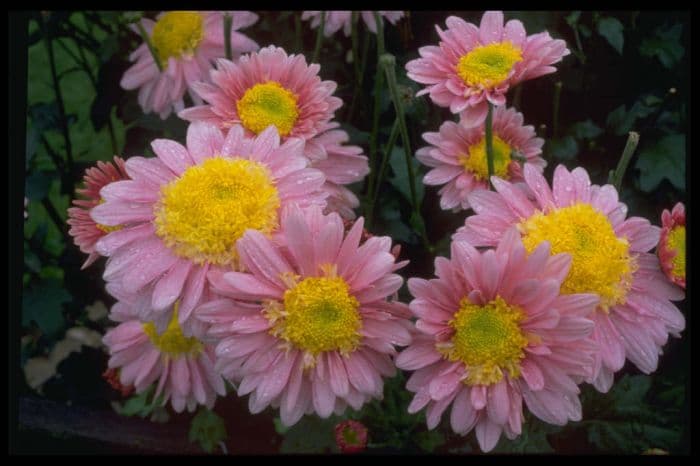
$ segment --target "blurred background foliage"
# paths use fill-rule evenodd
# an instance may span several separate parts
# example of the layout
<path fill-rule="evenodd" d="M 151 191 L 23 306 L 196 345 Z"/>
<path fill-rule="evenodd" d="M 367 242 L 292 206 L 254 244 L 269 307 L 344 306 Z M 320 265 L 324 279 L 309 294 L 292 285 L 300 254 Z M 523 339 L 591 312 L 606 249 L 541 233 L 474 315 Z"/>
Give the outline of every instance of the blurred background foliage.
<path fill-rule="evenodd" d="M 111 405 L 122 415 L 146 417 L 162 422 L 178 418 L 190 423 L 190 439 L 207 451 L 337 452 L 332 427 L 343 418 L 360 419 L 369 429 L 369 452 L 424 452 L 479 453 L 473 434 L 461 438 L 450 431 L 447 419 L 435 431 L 426 431 L 424 415 L 407 415 L 406 408 L 410 400 L 403 373 L 386 382 L 384 400 L 327 420 L 310 416 L 286 430 L 269 410 L 259 416 L 248 415 L 245 401 L 232 396 L 218 401 L 215 410 L 176 416 L 154 411 L 155 402 L 145 394 L 125 400 L 100 377 L 108 359 L 100 347 L 99 336 L 109 324 L 105 311 L 115 301 L 104 291 L 101 260 L 87 271 L 79 271 L 85 258 L 67 235 L 66 211 L 87 167 L 113 156 L 153 155 L 148 144 L 157 136 L 183 141 L 187 124 L 173 115 L 166 120 L 140 112 L 135 92 L 125 92 L 118 84 L 140 39 L 127 28 L 142 12 L 35 12 L 29 22 L 25 197 L 29 199 L 24 227 L 24 250 L 21 363 L 26 377 L 20 393 L 38 392 L 49 398 L 103 408 Z M 661 211 L 686 198 L 686 137 L 688 133 L 690 16 L 688 12 L 628 11 L 585 11 L 551 12 L 506 12 L 506 19 L 521 19 L 529 34 L 545 30 L 566 41 L 572 53 L 558 67 L 558 72 L 520 85 L 509 92 L 508 103 L 517 107 L 545 141 L 548 178 L 557 164 L 586 167 L 594 183 L 603 184 L 617 164 L 629 131 L 637 131 L 642 138 L 622 184 L 621 196 L 630 212 L 659 225 Z M 386 178 L 376 191 L 377 204 L 372 212 L 364 183 L 352 187 L 362 200 L 360 215 L 368 216 L 372 234 L 389 235 L 402 245 L 401 257 L 412 259 L 403 276 L 431 276 L 435 255 L 448 255 L 450 237 L 467 214 L 441 211 L 436 189 L 421 184 L 424 168 L 415 162 L 414 174 L 422 218 L 413 212 L 403 144 L 394 126 L 395 112 L 385 83 L 380 89 L 377 139 L 372 141 L 374 85 L 377 62 L 377 38 L 359 26 L 357 49 L 360 60 L 353 64 L 352 40 L 338 33 L 320 44 L 321 77 L 338 82 L 337 94 L 345 103 L 335 117 L 365 151 L 376 142 L 377 161 L 386 158 Z M 678 454 L 689 452 L 689 368 L 690 340 L 687 329 L 682 340 L 670 339 L 656 373 L 645 377 L 629 364 L 621 371 L 611 392 L 604 395 L 582 385 L 584 420 L 559 429 L 527 416 L 522 436 L 514 442 L 501 438 L 496 453 L 641 453 L 653 447 Z M 449 111 L 432 105 L 426 97 L 414 98 L 419 86 L 405 76 L 404 63 L 418 56 L 418 47 L 439 41 L 434 28 L 452 13 L 478 25 L 482 12 L 420 12 L 411 12 L 395 26 L 385 26 L 386 50 L 395 55 L 399 94 L 406 110 L 411 155 L 425 144 L 419 135 L 437 129 L 444 120 L 454 118 Z M 273 44 L 311 58 L 317 37 L 297 12 L 262 12 L 258 23 L 244 31 L 262 46 Z M 428 242 L 419 237 L 424 227 Z M 143 12 L 151 19 L 158 12 Z M 400 297 L 410 299 L 405 289 Z"/>

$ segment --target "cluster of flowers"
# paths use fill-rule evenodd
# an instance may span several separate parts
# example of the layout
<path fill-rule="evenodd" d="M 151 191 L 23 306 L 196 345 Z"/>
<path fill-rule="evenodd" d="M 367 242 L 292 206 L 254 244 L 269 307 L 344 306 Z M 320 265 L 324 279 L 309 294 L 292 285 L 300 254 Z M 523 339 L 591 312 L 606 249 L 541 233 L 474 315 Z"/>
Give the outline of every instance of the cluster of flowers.
<path fill-rule="evenodd" d="M 423 179 L 426 184 L 441 185 L 441 208 L 475 210 L 452 239 L 451 259 L 435 259 L 436 279 L 409 278 L 410 305 L 396 300 L 404 279 L 395 272 L 404 266 L 390 238 L 367 235 L 353 211 L 359 201 L 345 185 L 364 179 L 369 167 L 360 147 L 344 145 L 349 137 L 332 119 L 343 102 L 332 95 L 337 84 L 319 79 L 320 66 L 273 46 L 262 48 L 237 30 L 255 23 L 258 16 L 249 12 L 169 12 L 141 23 L 151 41 L 133 52 L 134 65 L 124 75 L 122 86 L 138 90 L 141 107 L 165 117 L 173 110 L 190 123 L 185 145 L 163 138 L 151 142 L 155 158 L 132 157 L 99 164 L 86 172 L 83 196 L 69 212 L 75 243 L 89 256 L 85 266 L 106 255 L 105 287 L 117 300 L 110 317 L 120 324 L 104 336 L 121 383 L 141 392 L 157 382 L 156 394 L 178 411 L 213 405 L 217 395 L 225 395 L 224 379 L 232 383 L 240 396 L 249 395 L 249 410 L 255 414 L 270 406 L 279 410 L 282 424 L 293 425 L 305 414 L 332 415 L 383 397 L 383 381 L 399 368 L 413 372 L 405 387 L 415 393 L 409 412 L 426 409 L 428 427 L 433 429 L 451 404 L 451 427 L 460 434 L 474 430 L 482 450 L 491 450 L 501 436 L 518 437 L 523 419 L 522 402 L 538 418 L 557 425 L 582 418 L 578 384 L 587 382 L 606 392 L 627 358 L 646 374 L 654 371 L 669 334 L 679 336 L 685 325 L 683 316 L 670 301 L 685 297 L 685 218 L 682 206 L 663 216 L 663 231 L 641 218 L 626 218 L 627 209 L 612 186 L 592 185 L 584 168 L 555 170 L 552 188 L 543 176 L 542 142 L 514 109 L 505 109 L 505 94 L 512 84 L 556 71 L 552 66 L 568 53 L 565 44 L 544 33 L 527 36 L 519 20 L 503 24 L 502 12 L 486 12 L 479 28 L 456 17 L 447 18 L 448 30 L 437 29 L 441 45 L 420 48 L 421 58 L 407 63 L 408 77 L 429 86 L 423 92 L 462 118 L 422 137 L 432 146 L 417 151 L 418 160 L 433 168 Z M 493 113 L 494 192 L 489 191 L 484 120 L 492 104 L 498 106 Z M 351 12 L 332 12 L 324 20 L 325 35 L 350 26 Z M 235 61 L 224 59 L 224 14 L 232 16 L 230 36 Z M 320 12 L 306 12 L 302 17 L 318 28 Z M 197 106 L 185 109 L 183 98 L 186 89 Z M 397 12 L 380 12 L 392 24 L 402 16 Z M 362 14 L 370 30 L 377 24 Z M 658 245 L 659 258 L 647 252 Z"/>

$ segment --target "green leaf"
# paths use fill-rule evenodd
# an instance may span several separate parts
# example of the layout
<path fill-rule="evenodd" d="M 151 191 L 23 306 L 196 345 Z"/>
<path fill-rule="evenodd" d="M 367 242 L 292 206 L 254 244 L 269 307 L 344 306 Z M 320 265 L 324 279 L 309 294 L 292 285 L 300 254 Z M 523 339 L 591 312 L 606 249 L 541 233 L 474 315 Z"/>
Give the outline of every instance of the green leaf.
<path fill-rule="evenodd" d="M 547 142 L 548 148 L 548 153 L 555 158 L 562 161 L 572 160 L 577 156 L 579 148 L 575 139 L 571 136 L 566 136 L 563 138 L 551 139 Z"/>
<path fill-rule="evenodd" d="M 644 39 L 640 44 L 639 51 L 641 55 L 649 57 L 656 57 L 662 64 L 665 68 L 670 69 L 681 61 L 685 51 L 683 45 L 680 43 L 682 31 L 682 24 L 676 24 L 666 29 L 660 27 L 655 30 L 653 37 Z"/>
<path fill-rule="evenodd" d="M 336 416 L 332 416 L 327 419 L 323 419 L 316 417 L 304 417 L 296 424 L 288 429 L 284 435 L 284 439 L 280 448 L 280 453 L 326 453 L 336 450 L 334 431 L 335 425 L 342 420 Z"/>
<path fill-rule="evenodd" d="M 587 119 L 587 120 L 580 122 L 575 123 L 570 127 L 569 132 L 574 138 L 579 139 L 595 139 L 603 133 L 602 129 L 593 123 L 591 119 Z"/>
<path fill-rule="evenodd" d="M 411 195 L 408 170 L 405 158 L 403 147 L 394 147 L 391 154 L 389 162 L 394 173 L 393 177 L 389 178 L 389 182 L 411 203 Z M 409 157 L 413 167 L 413 171 L 416 177 L 415 184 L 417 201 L 420 206 L 424 196 L 424 185 L 421 180 L 418 161 L 415 157 Z"/>
<path fill-rule="evenodd" d="M 622 54 L 624 41 L 623 30 L 624 28 L 621 22 L 615 18 L 611 17 L 604 17 L 597 22 L 597 29 L 598 33 L 605 38 L 608 42 L 618 53 Z"/>
<path fill-rule="evenodd" d="M 63 287 L 62 282 L 54 279 L 40 281 L 28 289 L 25 289 L 23 297 L 22 325 L 27 326 L 33 321 L 37 324 L 42 331 L 49 335 L 56 335 L 63 329 L 65 321 L 63 314 L 63 304 L 70 301 L 73 297 Z"/>
<path fill-rule="evenodd" d="M 197 414 L 192 420 L 189 435 L 190 442 L 198 442 L 202 449 L 209 453 L 213 452 L 215 448 L 218 444 L 226 439 L 227 435 L 224 420 L 214 412 L 206 408 L 200 408 Z"/>
<path fill-rule="evenodd" d="M 573 12 L 566 16 L 565 19 L 568 24 L 572 27 L 575 27 L 578 22 L 579 19 L 581 14 L 581 11 L 573 11 Z"/>
<path fill-rule="evenodd" d="M 685 192 L 685 135 L 679 134 L 674 134 L 662 138 L 658 143 L 639 152 L 638 159 L 635 166 L 640 172 L 640 176 L 639 181 L 641 190 L 648 192 L 653 191 L 663 179 L 668 179 L 674 187 Z"/>
<path fill-rule="evenodd" d="M 26 191 L 27 197 L 31 200 L 35 200 L 39 201 L 45 198 L 49 192 L 52 176 L 56 176 L 56 172 L 39 171 L 35 171 L 26 178 Z"/>

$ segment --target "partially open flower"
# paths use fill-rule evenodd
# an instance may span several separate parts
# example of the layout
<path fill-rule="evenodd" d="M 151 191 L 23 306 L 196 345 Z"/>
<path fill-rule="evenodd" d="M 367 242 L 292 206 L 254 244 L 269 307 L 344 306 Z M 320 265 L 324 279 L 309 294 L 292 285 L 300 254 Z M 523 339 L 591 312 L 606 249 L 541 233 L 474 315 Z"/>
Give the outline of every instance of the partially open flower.
<path fill-rule="evenodd" d="M 336 443 L 342 453 L 356 453 L 365 450 L 367 443 L 367 428 L 360 422 L 352 420 L 346 420 L 336 425 L 334 430 L 335 434 Z"/>
<path fill-rule="evenodd" d="M 670 281 L 685 289 L 686 285 L 686 230 L 685 226 L 686 220 L 684 204 L 679 202 L 674 206 L 672 211 L 664 210 L 662 214 L 662 228 L 659 243 L 657 249 L 657 253 L 660 260 L 662 269 Z"/>
<path fill-rule="evenodd" d="M 329 37 L 342 28 L 346 37 L 350 35 L 352 24 L 352 11 L 326 11 L 324 21 L 324 36 Z M 376 34 L 377 30 L 376 24 L 376 20 L 374 15 L 375 11 L 361 11 L 358 12 L 366 25 L 369 31 Z M 311 20 L 310 26 L 313 29 L 320 27 L 321 11 L 303 11 L 301 20 Z M 393 25 L 404 16 L 404 11 L 377 11 L 382 19 L 385 19 Z"/>

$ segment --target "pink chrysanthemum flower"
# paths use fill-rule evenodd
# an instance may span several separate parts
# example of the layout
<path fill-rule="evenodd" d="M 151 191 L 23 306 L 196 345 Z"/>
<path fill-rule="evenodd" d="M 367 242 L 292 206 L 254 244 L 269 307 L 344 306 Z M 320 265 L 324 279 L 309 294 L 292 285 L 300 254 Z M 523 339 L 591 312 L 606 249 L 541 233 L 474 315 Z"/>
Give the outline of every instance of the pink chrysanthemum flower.
<path fill-rule="evenodd" d="M 211 268 L 238 268 L 236 243 L 248 228 L 271 234 L 278 228 L 280 209 L 290 203 L 325 205 L 326 193 L 320 189 L 325 180 L 321 172 L 307 167 L 308 161 L 302 154 L 304 141 L 292 137 L 281 145 L 275 127 L 270 127 L 255 138 L 247 138 L 240 126 L 233 126 L 225 137 L 215 126 L 200 122 L 191 124 L 187 133 L 187 148 L 172 140 L 158 139 L 151 144 L 156 158 L 131 157 L 126 163 L 126 169 L 133 180 L 110 183 L 100 191 L 106 202 L 92 209 L 93 220 L 105 225 L 125 225 L 121 230 L 108 234 L 97 242 L 96 251 L 109 257 L 103 277 L 109 282 L 117 282 L 122 294 L 139 294 L 133 300 L 142 304 L 138 306 L 141 319 L 156 321 L 161 331 L 169 321 L 173 302 L 180 300 L 180 324 L 186 323 L 193 309 L 203 298 L 207 272 Z M 192 330 L 185 324 L 185 334 Z"/>
<path fill-rule="evenodd" d="M 445 121 L 438 132 L 423 133 L 423 139 L 433 145 L 417 150 L 416 157 L 424 164 L 433 168 L 423 178 L 424 183 L 430 185 L 446 185 L 438 192 L 441 196 L 440 204 L 443 209 L 469 209 L 467 195 L 475 189 L 488 189 L 488 172 L 485 145 L 485 133 L 484 126 L 470 127 L 450 121 Z M 493 129 L 494 175 L 514 181 L 523 180 L 521 163 L 531 164 L 541 172 L 547 163 L 540 156 L 544 140 L 536 137 L 534 129 L 531 125 L 523 126 L 523 115 L 512 108 L 499 107 L 494 111 Z"/>
<path fill-rule="evenodd" d="M 407 263 L 397 262 L 390 252 L 391 238 L 374 236 L 359 245 L 364 219 L 357 220 L 345 236 L 342 219 L 335 213 L 325 216 L 317 206 L 302 210 L 292 205 L 282 215 L 280 232 L 276 237 L 276 244 L 258 232 L 249 230 L 239 242 L 239 253 L 248 273 L 213 271 L 208 275 L 214 291 L 226 298 L 208 302 L 197 309 L 198 318 L 210 324 L 209 335 L 218 339 L 216 367 L 225 378 L 239 382 L 238 395 L 250 394 L 249 406 L 251 413 L 258 413 L 269 405 L 280 410 L 281 421 L 286 425 L 293 425 L 306 413 L 316 413 L 323 418 L 343 412 L 348 404 L 357 410 L 371 398 L 382 398 L 384 378 L 396 373 L 391 357 L 395 354 L 394 345 L 407 345 L 411 341 L 409 313 L 405 305 L 386 299 L 398 291 L 403 281 L 394 271 Z"/>
<path fill-rule="evenodd" d="M 184 336 L 178 322 L 176 309 L 165 331 L 159 332 L 153 322 L 143 323 L 128 309 L 115 306 L 116 313 L 112 315 L 113 320 L 121 322 L 118 326 L 108 331 L 102 340 L 110 352 L 109 369 L 119 369 L 119 381 L 122 386 L 134 386 L 136 393 L 143 393 L 152 383 L 158 382 L 153 398 L 163 395 L 163 406 L 170 400 L 173 408 L 177 412 L 182 412 L 185 408 L 192 413 L 198 404 L 212 408 L 217 395 L 226 395 L 223 378 L 214 371 L 214 347 L 197 338 Z"/>
<path fill-rule="evenodd" d="M 562 165 L 555 169 L 552 189 L 542 175 L 534 167 L 525 166 L 524 177 L 535 199 L 531 199 L 509 182 L 493 177 L 492 181 L 497 192 L 482 190 L 469 194 L 469 202 L 477 215 L 469 217 L 453 238 L 466 240 L 476 246 L 494 246 L 509 227 L 516 224 L 527 250 L 533 251 L 541 241 L 550 241 L 554 253 L 566 252 L 572 255 L 571 271 L 561 287 L 564 294 L 588 292 L 600 295 L 600 303 L 592 318 L 596 324 L 592 336 L 600 346 L 596 359 L 592 381 L 599 391 L 606 392 L 612 386 L 614 373 L 622 368 L 626 357 L 646 374 L 654 371 L 669 333 L 678 337 L 685 326 L 685 318 L 669 300 L 681 300 L 684 292 L 668 282 L 663 274 L 657 257 L 647 252 L 658 243 L 660 228 L 650 225 L 648 220 L 638 217 L 626 218 L 627 206 L 619 201 L 617 192 L 612 185 L 592 185 L 586 171 L 579 167 L 570 172 Z"/>
<path fill-rule="evenodd" d="M 504 25 L 503 13 L 499 11 L 488 11 L 483 15 L 479 28 L 454 15 L 446 18 L 447 30 L 436 28 L 441 40 L 438 46 L 426 46 L 419 49 L 421 57 L 405 64 L 409 77 L 419 83 L 428 85 L 416 95 L 428 94 L 436 105 L 449 108 L 452 113 L 461 113 L 467 125 L 475 126 L 484 121 L 488 110 L 487 101 L 497 106 L 505 104 L 505 95 L 511 85 L 557 71 L 552 65 L 570 53 L 563 40 L 553 40 L 547 31 L 527 36 L 523 24 L 517 20 L 510 20 Z"/>
<path fill-rule="evenodd" d="M 353 192 L 344 186 L 353 183 L 361 181 L 369 172 L 368 160 L 359 146 L 343 145 L 349 141 L 349 135 L 342 129 L 331 129 L 307 141 L 304 153 L 311 162 L 311 166 L 323 172 L 326 178 L 323 188 L 328 194 L 326 212 L 338 212 L 344 219 L 355 219 L 355 214 L 353 209 L 359 206 L 359 201 Z M 333 121 L 332 128 L 337 128 L 338 124 Z"/>
<path fill-rule="evenodd" d="M 685 206 L 679 202 L 673 208 L 670 213 L 666 208 L 662 214 L 662 228 L 657 249 L 657 253 L 660 260 L 662 269 L 670 281 L 685 289 L 686 287 L 686 230 L 685 225 L 686 221 L 685 210 Z"/>
<path fill-rule="evenodd" d="M 173 110 L 178 111 L 184 108 L 183 98 L 187 90 L 195 103 L 201 104 L 201 100 L 192 90 L 192 83 L 208 79 L 213 60 L 225 56 L 224 12 L 172 11 L 161 13 L 155 22 L 147 18 L 141 19 L 141 24 L 148 35 L 163 71 L 160 71 L 153 55 L 145 42 L 130 55 L 130 60 L 137 62 L 127 70 L 121 81 L 121 86 L 128 90 L 139 89 L 138 102 L 145 113 L 156 112 L 165 120 Z M 232 18 L 231 35 L 231 51 L 237 58 L 240 54 L 258 50 L 258 44 L 236 30 L 253 25 L 259 19 L 256 14 L 246 11 L 229 12 Z M 132 26 L 133 31 L 140 35 L 137 26 Z"/>
<path fill-rule="evenodd" d="M 85 269 L 97 260 L 100 256 L 95 247 L 97 241 L 108 233 L 120 229 L 119 225 L 111 227 L 99 224 L 90 217 L 90 210 L 104 201 L 100 195 L 101 188 L 109 183 L 129 179 L 125 167 L 124 160 L 115 155 L 113 163 L 98 161 L 96 166 L 87 169 L 83 179 L 85 187 L 76 192 L 86 199 L 76 199 L 71 202 L 75 207 L 68 208 L 68 218 L 67 222 L 71 227 L 68 233 L 74 238 L 74 242 L 82 252 L 90 255 L 80 269 Z"/>
<path fill-rule="evenodd" d="M 452 402 L 451 425 L 455 432 L 465 434 L 474 429 L 481 449 L 488 452 L 495 446 L 502 432 L 511 440 L 521 433 L 523 400 L 534 415 L 546 422 L 558 425 L 582 419 L 577 382 L 590 375 L 596 347 L 589 337 L 594 323 L 588 319 L 599 299 L 595 294 L 560 295 L 560 287 L 570 269 L 571 257 L 567 254 L 550 255 L 549 243 L 544 242 L 528 255 L 515 228 L 504 234 L 496 249 L 481 253 L 467 242 L 452 242 L 450 260 L 440 257 L 435 262 L 437 280 L 409 279 L 409 290 L 415 298 L 408 306 L 418 318 L 416 328 L 423 333 L 395 360 L 399 368 L 416 371 L 407 382 L 407 389 L 416 393 L 408 409 L 411 414 L 426 407 L 428 429 L 436 427 L 444 411 Z"/>
<path fill-rule="evenodd" d="M 367 439 L 368 429 L 360 422 L 353 420 L 347 420 L 337 424 L 334 429 L 336 444 L 342 453 L 357 453 L 365 450 L 367 443 Z"/>
<path fill-rule="evenodd" d="M 244 56 L 235 62 L 224 59 L 218 60 L 218 68 L 211 71 L 211 83 L 198 83 L 194 85 L 195 91 L 210 104 L 185 109 L 177 115 L 188 121 L 209 121 L 224 129 L 240 123 L 250 134 L 258 134 L 271 125 L 275 125 L 281 137 L 298 137 L 307 140 L 328 129 L 335 110 L 342 106 L 342 100 L 332 95 L 338 85 L 332 81 L 321 81 L 318 75 L 320 68 L 318 64 L 307 65 L 304 55 L 289 55 L 281 48 L 270 46 Z"/>
<path fill-rule="evenodd" d="M 350 35 L 352 24 L 352 11 L 326 11 L 324 21 L 324 36 L 329 37 L 342 28 L 346 37 Z M 377 31 L 376 22 L 374 15 L 375 11 L 360 11 L 360 16 L 364 21 L 369 31 L 376 34 Z M 320 27 L 321 11 L 303 11 L 301 20 L 311 20 L 310 26 L 313 29 Z M 393 25 L 404 16 L 404 11 L 377 11 L 379 15 Z"/>

